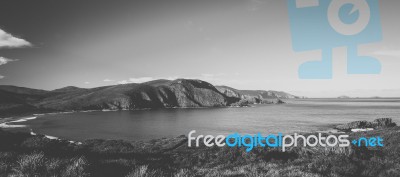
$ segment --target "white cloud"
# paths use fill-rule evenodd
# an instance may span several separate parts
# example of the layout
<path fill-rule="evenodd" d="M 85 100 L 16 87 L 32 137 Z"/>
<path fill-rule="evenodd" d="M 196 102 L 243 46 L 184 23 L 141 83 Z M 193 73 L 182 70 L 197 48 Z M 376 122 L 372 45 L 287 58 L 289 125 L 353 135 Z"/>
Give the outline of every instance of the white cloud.
<path fill-rule="evenodd" d="M 87 82 L 83 82 L 86 84 L 90 84 L 90 82 L 86 81 Z"/>
<path fill-rule="evenodd" d="M 239 82 L 238 80 L 232 80 L 225 78 L 230 76 L 229 74 L 225 73 L 202 73 L 202 74 L 195 76 L 181 76 L 161 77 L 147 77 L 131 78 L 123 80 L 116 82 L 119 84 L 139 83 L 141 83 L 146 82 L 154 80 L 164 79 L 169 80 L 175 80 L 180 78 L 187 79 L 192 79 L 197 80 L 195 79 L 201 80 L 212 83 L 212 84 L 217 85 L 229 85 L 230 83 L 241 84 L 248 83 L 243 81 Z M 236 76 L 240 75 L 240 73 L 234 73 L 235 77 Z"/>
<path fill-rule="evenodd" d="M 385 56 L 400 57 L 400 50 L 378 50 L 380 51 L 376 51 L 372 54 L 378 55 Z"/>
<path fill-rule="evenodd" d="M 4 57 L 0 57 L 0 65 L 3 65 L 9 63 L 9 62 L 18 61 L 17 59 L 9 59 Z"/>
<path fill-rule="evenodd" d="M 23 39 L 15 37 L 12 35 L 8 33 L 1 29 L 0 30 L 0 48 L 11 48 L 28 47 L 33 45 L 29 42 Z"/>
<path fill-rule="evenodd" d="M 126 80 L 121 80 L 123 81 L 119 81 L 116 83 L 121 84 L 128 84 L 130 82 Z"/>
<path fill-rule="evenodd" d="M 123 80 L 116 82 L 119 84 L 137 83 L 142 83 L 151 81 L 160 79 L 175 80 L 179 78 L 180 77 L 174 76 L 172 77 L 163 78 L 159 77 L 154 78 L 152 77 L 144 77 L 134 78 L 130 78 L 127 80 Z"/>
<path fill-rule="evenodd" d="M 107 82 L 112 82 L 114 80 L 109 79 L 105 79 L 102 81 Z"/>
<path fill-rule="evenodd" d="M 199 76 L 193 77 L 189 76 L 183 77 L 176 76 L 166 77 L 144 77 L 134 78 L 130 78 L 126 80 L 122 80 L 117 82 L 119 84 L 139 83 L 142 83 L 160 79 L 175 80 L 180 78 L 191 79 L 197 79 L 209 82 L 216 82 L 218 83 L 222 81 L 223 79 L 221 78 L 225 76 L 228 74 L 222 73 L 213 74 L 205 73 L 204 73 Z"/>
<path fill-rule="evenodd" d="M 150 77 L 141 77 L 139 78 L 129 78 L 129 82 L 134 83 L 141 83 L 150 81 L 155 80 L 154 78 Z"/>
<path fill-rule="evenodd" d="M 168 80 L 175 80 L 179 78 L 178 76 L 175 76 L 166 78 Z"/>
<path fill-rule="evenodd" d="M 0 75 L 0 79 L 3 79 L 5 76 Z"/>

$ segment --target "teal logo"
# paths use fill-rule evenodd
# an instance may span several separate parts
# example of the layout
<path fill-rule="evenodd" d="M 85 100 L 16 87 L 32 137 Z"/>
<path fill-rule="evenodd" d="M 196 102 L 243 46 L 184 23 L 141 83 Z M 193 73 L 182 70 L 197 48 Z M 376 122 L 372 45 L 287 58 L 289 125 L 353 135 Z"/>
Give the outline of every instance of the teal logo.
<path fill-rule="evenodd" d="M 369 138 L 363 137 L 358 138 L 360 139 L 354 139 L 352 142 L 352 144 L 357 146 L 359 147 L 363 146 L 368 147 L 383 147 L 384 145 L 383 141 L 385 140 L 379 136 L 375 137 L 371 137 Z"/>
<path fill-rule="evenodd" d="M 318 50 L 322 51 L 322 59 L 311 59 L 307 62 L 300 65 L 298 73 L 300 79 L 332 79 L 333 75 L 332 60 L 332 52 L 333 48 L 347 46 L 347 74 L 381 74 L 381 65 L 378 59 L 368 56 L 360 56 L 358 53 L 358 45 L 363 44 L 378 42 L 382 40 L 382 33 L 379 9 L 379 0 L 287 0 L 292 40 L 292 46 L 294 51 L 299 52 Z"/>

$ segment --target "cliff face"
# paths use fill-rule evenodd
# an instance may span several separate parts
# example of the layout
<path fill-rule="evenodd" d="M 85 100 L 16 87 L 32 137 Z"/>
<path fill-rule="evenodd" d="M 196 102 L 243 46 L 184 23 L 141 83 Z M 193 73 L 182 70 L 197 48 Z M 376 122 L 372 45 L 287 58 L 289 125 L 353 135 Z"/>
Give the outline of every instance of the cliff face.
<path fill-rule="evenodd" d="M 176 80 L 172 82 L 167 87 L 173 92 L 175 96 L 177 101 L 178 107 L 214 107 L 227 106 L 229 103 L 227 96 L 221 93 L 212 85 L 206 82 L 198 80 L 187 80 L 179 79 L 181 80 Z"/>
<path fill-rule="evenodd" d="M 10 89 L 10 87 L 0 87 L 3 94 L 0 94 L 0 100 L 10 100 L 6 103 L 2 103 L 4 110 L 7 111 L 5 105 L 11 106 L 11 102 L 14 106 L 19 106 L 29 107 L 31 111 L 34 108 L 45 110 L 63 111 L 78 110 L 100 110 L 104 109 L 117 110 L 124 109 L 128 110 L 148 108 L 183 107 L 217 107 L 226 106 L 238 100 L 229 97 L 221 93 L 211 84 L 200 80 L 190 80 L 181 79 L 173 81 L 160 80 L 139 84 L 129 84 L 101 87 L 89 89 L 82 89 L 74 87 L 68 87 L 51 91 L 40 91 L 21 88 L 15 89 Z"/>
<path fill-rule="evenodd" d="M 284 92 L 274 91 L 254 90 L 238 90 L 230 87 L 224 86 L 216 86 L 217 89 L 222 93 L 231 97 L 238 98 L 242 100 L 248 101 L 250 103 L 265 103 L 269 102 L 278 103 L 280 99 L 290 99 L 299 98 L 295 96 Z"/>
<path fill-rule="evenodd" d="M 1 109 L 0 116 L 4 116 L 9 111 L 7 108 L 13 106 L 13 109 L 18 111 L 20 107 L 21 113 L 25 110 L 34 111 L 42 110 L 51 111 L 94 110 L 101 110 L 105 109 L 116 110 L 130 110 L 146 108 L 194 107 L 220 107 L 233 105 L 235 103 L 245 100 L 251 103 L 260 103 L 266 96 L 258 91 L 242 91 L 227 87 L 215 87 L 211 84 L 200 80 L 195 80 L 179 79 L 174 81 L 164 80 L 157 80 L 139 84 L 129 84 L 100 87 L 89 89 L 85 89 L 74 87 L 67 87 L 51 91 L 38 90 L 11 86 L 0 86 L 0 101 Z"/>

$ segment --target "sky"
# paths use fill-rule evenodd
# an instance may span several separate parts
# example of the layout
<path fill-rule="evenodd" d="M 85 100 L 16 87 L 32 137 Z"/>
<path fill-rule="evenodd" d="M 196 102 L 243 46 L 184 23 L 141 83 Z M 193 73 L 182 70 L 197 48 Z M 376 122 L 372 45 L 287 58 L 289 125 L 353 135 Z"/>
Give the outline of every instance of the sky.
<path fill-rule="evenodd" d="M 346 46 L 335 48 L 333 56 L 333 79 L 323 80 L 306 80 L 298 78 L 298 68 L 303 62 L 321 59 L 321 50 L 298 52 L 293 52 L 287 5 L 285 0 L 120 0 L 113 1 L 105 0 L 40 0 L 36 1 L 12 0 L 0 2 L 0 85 L 12 85 L 49 90 L 69 86 L 76 86 L 85 88 L 128 83 L 138 83 L 156 79 L 169 79 L 184 78 L 205 80 L 215 85 L 226 85 L 239 89 L 256 90 L 277 90 L 289 92 L 296 95 L 311 97 L 335 97 L 343 95 L 362 97 L 378 96 L 391 97 L 400 97 L 400 83 L 398 77 L 400 73 L 400 41 L 399 32 L 400 0 L 380 0 L 380 5 L 383 40 L 375 43 L 359 45 L 359 54 L 376 57 L 381 61 L 382 71 L 380 75 L 347 75 L 346 70 Z"/>

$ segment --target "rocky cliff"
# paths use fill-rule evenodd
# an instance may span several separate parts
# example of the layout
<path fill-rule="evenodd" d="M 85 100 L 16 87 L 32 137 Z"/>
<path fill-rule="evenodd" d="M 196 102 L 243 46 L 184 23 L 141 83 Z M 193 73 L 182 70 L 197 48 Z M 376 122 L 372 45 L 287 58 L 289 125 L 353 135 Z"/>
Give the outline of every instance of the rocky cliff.
<path fill-rule="evenodd" d="M 240 100 L 246 101 L 250 103 L 278 103 L 282 103 L 281 99 L 289 99 L 300 98 L 298 97 L 284 92 L 276 91 L 255 90 L 240 90 L 225 86 L 216 86 L 217 89 L 222 93 L 230 97 L 237 98 L 242 99 Z"/>
<path fill-rule="evenodd" d="M 12 115 L 16 112 L 22 113 L 27 112 L 56 111 L 102 110 L 104 109 L 115 110 L 130 110 L 147 108 L 198 107 L 220 107 L 234 105 L 243 100 L 252 101 L 249 103 L 260 103 L 267 98 L 283 98 L 276 93 L 269 91 L 241 91 L 227 87 L 215 87 L 211 84 L 205 81 L 197 80 L 178 79 L 173 81 L 167 80 L 156 80 L 139 84 L 128 84 L 107 86 L 88 89 L 73 87 L 66 87 L 50 91 L 39 90 L 20 87 L 8 86 L 0 86 L 0 116 Z"/>

